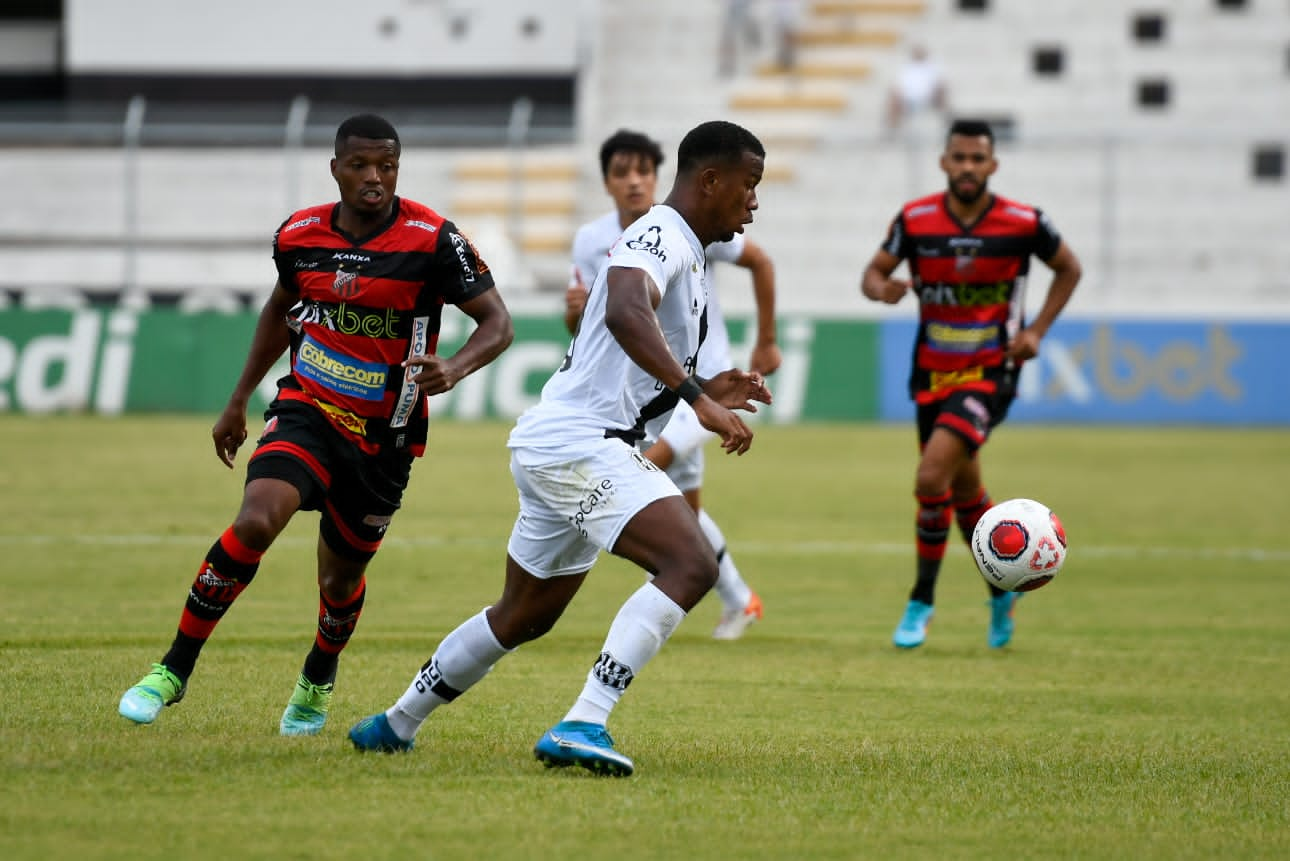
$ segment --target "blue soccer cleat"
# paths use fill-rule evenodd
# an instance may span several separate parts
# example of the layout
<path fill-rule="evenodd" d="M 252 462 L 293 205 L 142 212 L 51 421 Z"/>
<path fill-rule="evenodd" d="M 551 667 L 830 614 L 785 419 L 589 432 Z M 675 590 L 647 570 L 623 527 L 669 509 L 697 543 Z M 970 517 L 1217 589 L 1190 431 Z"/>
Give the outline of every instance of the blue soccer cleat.
<path fill-rule="evenodd" d="M 893 642 L 895 646 L 908 649 L 920 646 L 926 639 L 927 629 L 934 614 L 934 606 L 917 600 L 909 600 L 904 614 L 893 635 Z"/>
<path fill-rule="evenodd" d="M 563 767 L 576 764 L 602 776 L 624 777 L 631 775 L 634 769 L 633 761 L 614 750 L 613 741 L 604 726 L 583 721 L 562 721 L 543 734 L 534 748 L 535 757 L 549 767 Z"/>
<path fill-rule="evenodd" d="M 990 648 L 1000 648 L 1008 644 L 1012 637 L 1015 625 L 1013 617 L 1016 603 L 1021 597 L 1021 593 L 1013 592 L 1005 592 L 998 596 L 991 598 L 989 603 L 991 612 L 988 633 L 988 644 Z"/>
<path fill-rule="evenodd" d="M 358 751 L 365 751 L 387 753 L 407 752 L 413 749 L 414 741 L 401 739 L 392 729 L 386 716 L 383 712 L 362 719 L 349 730 L 348 737 Z"/>

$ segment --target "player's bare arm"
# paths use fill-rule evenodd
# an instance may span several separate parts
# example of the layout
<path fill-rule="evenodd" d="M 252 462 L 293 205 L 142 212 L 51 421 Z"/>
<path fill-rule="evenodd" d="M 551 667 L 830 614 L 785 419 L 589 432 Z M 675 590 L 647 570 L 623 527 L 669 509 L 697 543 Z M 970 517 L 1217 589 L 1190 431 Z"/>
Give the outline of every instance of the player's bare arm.
<path fill-rule="evenodd" d="M 1082 275 L 1082 267 L 1077 257 L 1064 240 L 1050 259 L 1044 262 L 1053 270 L 1053 277 L 1043 305 L 1033 321 L 1013 338 L 1008 347 L 1007 356 L 1011 359 L 1022 361 L 1038 356 L 1041 341 L 1069 301 Z"/>
<path fill-rule="evenodd" d="M 777 342 L 777 329 L 775 315 L 776 292 L 775 287 L 775 272 L 773 262 L 765 250 L 751 240 L 747 240 L 742 253 L 735 264 L 749 270 L 751 277 L 757 316 L 757 337 L 750 358 L 750 370 L 766 375 L 774 373 L 782 362 L 781 350 Z"/>
<path fill-rule="evenodd" d="M 900 262 L 899 258 L 884 250 L 879 250 L 865 269 L 860 284 L 861 292 L 866 298 L 888 304 L 897 304 L 910 289 L 910 281 L 903 279 L 895 279 L 890 277 Z"/>
<path fill-rule="evenodd" d="M 756 403 L 770 404 L 772 400 L 771 391 L 767 388 L 763 375 L 757 372 L 748 372 L 738 369 L 729 369 L 709 379 L 702 380 L 702 386 L 705 394 L 723 407 L 757 413 Z"/>
<path fill-rule="evenodd" d="M 566 290 L 564 320 L 566 328 L 571 334 L 576 334 L 578 323 L 586 304 L 588 291 L 588 286 L 584 283 L 580 273 L 575 265 L 572 274 L 572 280 Z"/>
<path fill-rule="evenodd" d="M 625 352 L 637 365 L 670 389 L 675 390 L 690 377 L 671 351 L 660 329 L 655 311 L 662 298 L 658 288 L 643 270 L 621 267 L 611 267 L 606 280 L 606 326 Z M 721 437 L 723 449 L 741 454 L 751 445 L 752 432 L 743 421 L 727 408 L 719 404 L 705 393 L 691 404 L 701 424 Z"/>
<path fill-rule="evenodd" d="M 451 357 L 428 355 L 411 357 L 403 363 L 403 367 L 416 367 L 419 371 L 412 377 L 424 395 L 435 395 L 450 391 L 462 379 L 492 361 L 511 344 L 514 336 L 513 323 L 509 312 L 497 289 L 491 289 L 458 306 L 475 321 L 476 327 L 461 348 Z"/>
<path fill-rule="evenodd" d="M 746 437 L 728 438 L 722 434 L 722 448 L 727 452 L 741 455 L 747 451 L 752 439 L 752 433 L 740 418 L 727 411 L 734 409 L 757 412 L 756 402 L 770 404 L 771 394 L 761 374 L 745 372 L 737 369 L 730 369 L 702 382 L 704 397 L 693 402 L 692 407 L 702 426 L 721 433 L 706 422 L 705 412 L 711 404 L 714 410 L 724 409 L 728 415 L 734 418 L 747 433 Z"/>
<path fill-rule="evenodd" d="M 290 334 L 286 321 L 287 315 L 297 300 L 297 295 L 276 282 L 272 293 L 262 308 L 243 369 L 226 406 L 213 427 L 212 436 L 217 456 L 228 468 L 233 469 L 236 452 L 247 438 L 246 419 L 247 406 L 252 393 L 289 345 Z"/>

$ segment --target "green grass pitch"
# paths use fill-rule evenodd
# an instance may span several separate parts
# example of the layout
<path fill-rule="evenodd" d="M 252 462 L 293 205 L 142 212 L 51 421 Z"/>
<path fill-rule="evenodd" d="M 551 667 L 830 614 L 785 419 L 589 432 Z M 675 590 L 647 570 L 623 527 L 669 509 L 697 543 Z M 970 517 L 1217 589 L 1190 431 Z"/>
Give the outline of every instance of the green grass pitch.
<path fill-rule="evenodd" d="M 313 565 L 316 514 L 299 514 L 205 650 L 185 700 L 146 728 L 116 715 L 118 697 L 168 646 L 191 578 L 210 543 L 233 519 L 243 476 L 219 466 L 208 437 L 212 418 L 0 417 L 0 839 L 4 859 L 577 859 L 1290 858 L 1290 434 L 1277 430 L 1002 427 L 982 456 L 993 497 L 1034 496 L 1061 515 L 1071 543 L 1062 575 L 1020 603 L 1012 646 L 986 649 L 986 591 L 957 535 L 944 565 L 935 623 L 923 648 L 901 653 L 889 644 L 912 579 L 914 437 L 911 426 L 764 427 L 743 459 L 710 448 L 706 500 L 743 572 L 764 599 L 767 617 L 739 642 L 712 641 L 716 596 L 703 601 L 626 694 L 609 727 L 638 770 L 626 781 L 545 769 L 530 755 L 533 742 L 573 702 L 619 602 L 642 581 L 635 568 L 606 556 L 552 634 L 509 657 L 457 703 L 434 714 L 409 756 L 358 755 L 343 738 L 349 725 L 395 699 L 444 633 L 498 595 L 506 540 L 516 509 L 501 424 L 440 424 L 370 576 L 366 614 L 342 662 L 331 722 L 318 738 L 279 739 L 276 725 L 312 636 L 317 604 Z"/>

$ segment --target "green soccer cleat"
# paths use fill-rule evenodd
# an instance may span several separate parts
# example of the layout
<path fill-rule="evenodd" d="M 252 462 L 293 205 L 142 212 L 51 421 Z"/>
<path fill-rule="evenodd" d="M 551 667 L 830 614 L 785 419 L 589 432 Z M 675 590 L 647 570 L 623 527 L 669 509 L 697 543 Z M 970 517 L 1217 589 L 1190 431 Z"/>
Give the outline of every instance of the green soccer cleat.
<path fill-rule="evenodd" d="M 135 685 L 126 691 L 119 703 L 119 713 L 127 719 L 139 724 L 152 724 L 164 707 L 175 704 L 181 700 L 186 692 L 186 683 L 161 663 L 154 663 L 152 670 Z"/>
<path fill-rule="evenodd" d="M 334 684 L 314 685 L 301 673 L 280 722 L 280 735 L 285 736 L 316 735 L 323 729 L 331 702 L 334 688 Z"/>

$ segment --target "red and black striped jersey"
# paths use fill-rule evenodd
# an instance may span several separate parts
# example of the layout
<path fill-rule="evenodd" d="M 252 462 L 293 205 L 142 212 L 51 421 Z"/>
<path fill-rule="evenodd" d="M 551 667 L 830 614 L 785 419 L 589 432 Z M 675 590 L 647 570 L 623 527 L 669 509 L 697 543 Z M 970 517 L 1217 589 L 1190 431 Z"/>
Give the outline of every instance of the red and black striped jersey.
<path fill-rule="evenodd" d="M 993 392 L 1004 369 L 1004 354 L 1009 338 L 1024 326 L 1024 296 L 1031 255 L 1047 261 L 1058 251 L 1062 237 L 1039 209 L 993 195 L 982 215 L 970 226 L 962 224 L 948 208 L 946 192 L 907 202 L 893 221 L 882 249 L 908 262 L 920 310 L 910 381 L 910 394 L 919 404 L 936 400 L 959 388 Z"/>
<path fill-rule="evenodd" d="M 281 285 L 300 296 L 288 322 L 292 329 L 291 373 L 279 381 L 279 397 L 310 402 L 320 409 L 340 432 L 370 454 L 387 444 L 423 454 L 428 424 L 427 401 L 401 363 L 410 356 L 435 353 L 444 303 L 462 304 L 494 287 L 493 276 L 471 242 L 454 224 L 420 203 L 396 196 L 389 220 L 364 237 L 350 236 L 335 224 L 339 203 L 325 204 L 295 212 L 279 227 L 274 238 L 274 259 Z"/>

